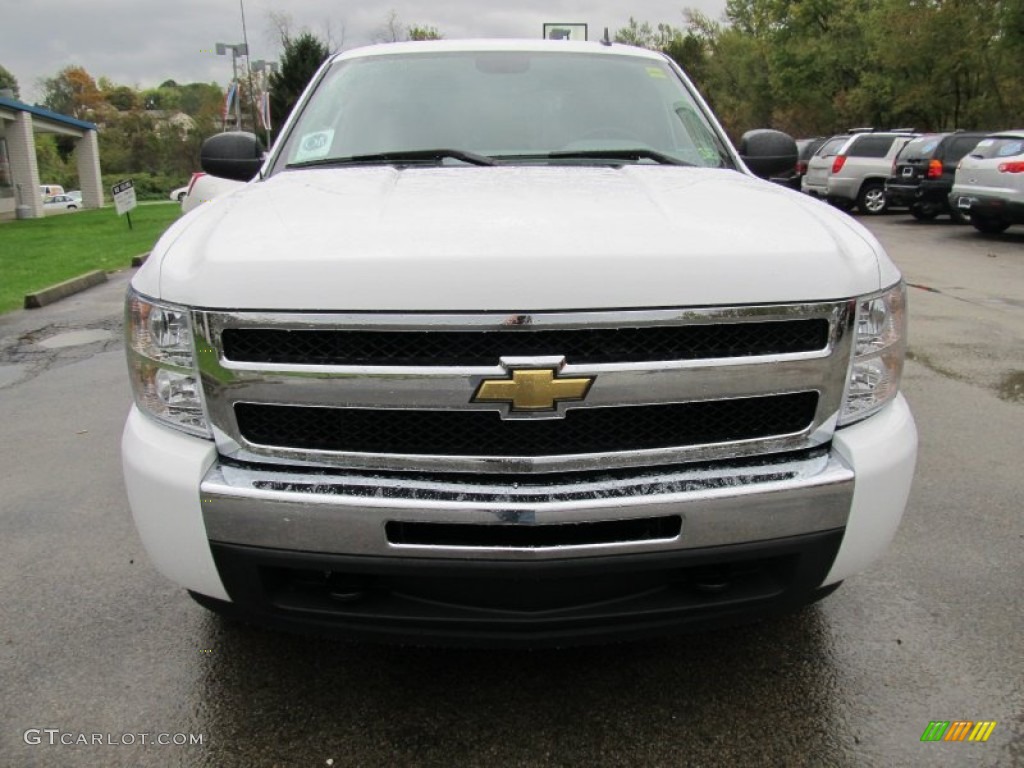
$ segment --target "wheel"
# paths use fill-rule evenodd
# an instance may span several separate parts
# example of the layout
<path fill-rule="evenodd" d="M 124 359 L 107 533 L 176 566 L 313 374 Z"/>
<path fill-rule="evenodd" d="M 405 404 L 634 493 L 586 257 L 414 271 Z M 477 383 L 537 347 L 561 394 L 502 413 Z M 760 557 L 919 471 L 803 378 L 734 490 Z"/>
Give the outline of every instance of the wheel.
<path fill-rule="evenodd" d="M 77 205 L 70 204 L 72 205 L 68 205 L 68 210 L 75 210 L 77 209 Z"/>
<path fill-rule="evenodd" d="M 857 199 L 857 206 L 861 213 L 868 215 L 878 215 L 884 213 L 888 207 L 888 202 L 884 187 L 881 183 L 875 182 L 867 182 L 862 187 Z"/>
<path fill-rule="evenodd" d="M 987 234 L 997 234 L 1006 230 L 1010 226 L 1009 222 L 972 215 L 970 218 L 970 222 L 977 231 Z"/>
<path fill-rule="evenodd" d="M 910 207 L 910 214 L 916 219 L 920 221 L 929 221 L 933 220 L 937 217 L 939 212 L 936 208 L 922 205 L 915 205 Z"/>

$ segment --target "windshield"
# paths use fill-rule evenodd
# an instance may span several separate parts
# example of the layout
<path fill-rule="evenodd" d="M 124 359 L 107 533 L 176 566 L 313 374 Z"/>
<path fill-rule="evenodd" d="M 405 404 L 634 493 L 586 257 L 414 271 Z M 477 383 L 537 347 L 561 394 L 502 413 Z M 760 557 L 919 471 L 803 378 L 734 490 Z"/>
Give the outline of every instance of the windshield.
<path fill-rule="evenodd" d="M 323 78 L 292 129 L 276 161 L 276 168 L 328 164 L 357 160 L 387 163 L 403 162 L 402 154 L 420 152 L 405 161 L 479 165 L 482 157 L 503 162 L 599 162 L 604 151 L 616 162 L 668 162 L 716 168 L 734 166 L 727 150 L 687 89 L 666 62 L 643 57 L 565 52 L 475 51 L 376 55 L 336 62 Z M 456 152 L 427 152 L 440 149 Z"/>

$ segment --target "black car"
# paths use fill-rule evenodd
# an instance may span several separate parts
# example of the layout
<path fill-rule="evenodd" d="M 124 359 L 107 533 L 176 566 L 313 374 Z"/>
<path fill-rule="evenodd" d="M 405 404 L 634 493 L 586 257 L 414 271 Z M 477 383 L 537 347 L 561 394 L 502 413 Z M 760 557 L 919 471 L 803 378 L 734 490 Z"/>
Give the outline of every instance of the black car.
<path fill-rule="evenodd" d="M 769 177 L 771 181 L 798 191 L 801 191 L 801 181 L 807 170 L 807 164 L 810 157 L 827 141 L 829 137 L 816 137 L 797 140 L 798 156 L 797 162 L 793 168 L 776 176 Z"/>
<path fill-rule="evenodd" d="M 948 196 L 952 189 L 957 165 L 989 132 L 958 132 L 925 134 L 907 143 L 896 158 L 891 176 L 885 183 L 886 194 L 909 206 L 911 214 L 919 220 L 930 220 L 948 212 L 957 222 L 966 223 L 963 214 L 949 207 Z"/>

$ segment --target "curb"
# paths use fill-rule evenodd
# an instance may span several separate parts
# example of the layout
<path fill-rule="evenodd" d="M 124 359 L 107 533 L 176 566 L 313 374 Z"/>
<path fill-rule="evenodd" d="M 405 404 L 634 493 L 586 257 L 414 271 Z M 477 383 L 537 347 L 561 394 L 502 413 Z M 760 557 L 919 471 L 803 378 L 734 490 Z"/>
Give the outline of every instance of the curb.
<path fill-rule="evenodd" d="M 24 309 L 40 308 L 87 289 L 103 283 L 107 281 L 106 271 L 95 270 L 32 293 L 27 294 L 24 299 Z"/>
<path fill-rule="evenodd" d="M 142 254 L 131 258 L 131 267 L 139 267 L 143 265 L 146 261 L 151 252 L 146 252 Z"/>

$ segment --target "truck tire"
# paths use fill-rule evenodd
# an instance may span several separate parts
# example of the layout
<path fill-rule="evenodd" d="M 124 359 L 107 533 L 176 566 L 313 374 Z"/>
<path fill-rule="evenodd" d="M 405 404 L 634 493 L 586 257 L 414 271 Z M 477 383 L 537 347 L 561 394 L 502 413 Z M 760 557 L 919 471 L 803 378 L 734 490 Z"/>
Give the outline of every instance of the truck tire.
<path fill-rule="evenodd" d="M 879 215 L 885 212 L 888 206 L 888 199 L 883 184 L 877 181 L 873 182 L 869 181 L 863 185 L 858 195 L 857 202 L 857 206 L 860 212 L 866 215 Z"/>
<path fill-rule="evenodd" d="M 969 222 L 980 232 L 987 234 L 998 234 L 1006 230 L 1011 225 L 1005 221 L 972 215 Z"/>
<path fill-rule="evenodd" d="M 910 213 L 917 221 L 929 221 L 933 220 L 937 217 L 939 212 L 937 208 L 929 206 L 919 205 L 910 206 Z"/>

